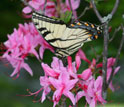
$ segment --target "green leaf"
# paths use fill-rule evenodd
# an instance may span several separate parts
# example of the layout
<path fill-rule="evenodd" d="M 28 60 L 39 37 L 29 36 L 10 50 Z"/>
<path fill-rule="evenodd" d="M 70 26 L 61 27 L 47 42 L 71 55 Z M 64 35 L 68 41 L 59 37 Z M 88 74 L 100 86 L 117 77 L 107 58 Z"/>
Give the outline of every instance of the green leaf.
<path fill-rule="evenodd" d="M 105 1 L 103 0 L 94 0 L 95 2 L 95 4 L 97 4 L 102 1 Z M 92 1 L 90 0 L 84 0 L 90 3 Z"/>
<path fill-rule="evenodd" d="M 52 0 L 50 1 L 56 2 L 56 0 Z"/>
<path fill-rule="evenodd" d="M 66 11 L 65 13 L 61 14 L 61 15 L 60 19 L 64 21 L 66 23 L 67 23 L 71 20 L 72 16 L 72 12 L 70 11 Z"/>

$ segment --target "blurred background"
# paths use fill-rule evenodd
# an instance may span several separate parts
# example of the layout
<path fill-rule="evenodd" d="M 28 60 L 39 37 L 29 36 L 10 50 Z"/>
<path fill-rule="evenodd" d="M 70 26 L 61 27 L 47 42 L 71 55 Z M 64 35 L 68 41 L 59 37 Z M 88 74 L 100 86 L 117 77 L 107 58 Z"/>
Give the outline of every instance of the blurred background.
<path fill-rule="evenodd" d="M 27 89 L 28 89 L 33 92 L 37 91 L 40 87 L 39 77 L 44 74 L 43 73 L 40 63 L 34 58 L 30 57 L 27 63 L 29 63 L 29 64 L 33 71 L 34 75 L 32 78 L 27 72 L 25 72 L 22 68 L 20 77 L 18 79 L 14 80 L 8 76 L 14 70 L 8 62 L 4 60 L 0 60 L 0 107 L 35 107 L 44 107 L 49 106 L 53 104 L 49 101 L 45 101 L 42 105 L 40 102 L 36 103 L 33 102 L 34 97 L 23 97 L 19 95 L 21 95 L 28 94 Z M 20 23 L 24 24 L 23 23 L 27 21 L 22 17 L 22 12 L 23 4 L 19 1 L 21 0 L 2 0 L 0 3 L 0 14 L 1 12 L 0 19 L 0 43 L 6 42 L 7 38 L 7 34 L 11 34 L 12 33 L 14 28 L 18 28 L 18 24 Z M 121 69 L 113 79 L 113 83 L 115 86 L 117 90 L 114 92 L 108 89 L 108 95 L 107 99 L 108 103 L 105 107 L 124 107 L 124 47 L 123 47 L 118 65 L 121 66 Z M 103 49 L 103 37 L 102 37 L 97 40 L 85 44 L 82 49 L 86 54 L 89 59 L 92 60 L 92 58 L 95 58 L 95 56 L 92 49 L 91 50 L 91 45 L 93 46 L 97 54 L 101 54 L 101 53 Z M 110 38 L 111 38 L 114 31 L 123 21 L 123 25 L 124 23 L 124 19 L 122 19 L 122 14 L 124 14 L 124 0 L 120 0 L 120 4 L 118 9 L 111 22 L 110 23 L 110 27 L 111 25 L 112 29 L 110 33 Z M 100 12 L 102 16 L 108 15 L 111 11 L 114 5 L 115 1 L 116 0 L 97 0 L 100 1 L 97 5 L 98 9 Z M 118 32 L 115 38 L 109 45 L 109 52 L 108 56 L 111 57 L 115 57 L 116 55 L 117 49 L 118 49 L 122 34 L 122 30 Z M 87 21 L 96 24 L 100 24 L 99 20 L 97 18 L 92 9 L 89 9 L 84 16 L 80 18 L 80 20 L 85 21 Z M 53 55 L 50 51 L 46 50 L 45 52 L 43 61 L 46 63 L 50 64 Z M 85 0 L 81 0 L 80 6 L 77 10 L 79 16 L 86 6 L 89 6 L 88 0 L 86 2 Z M 82 98 L 79 102 L 79 107 L 84 107 L 84 102 L 83 104 L 81 103 L 85 100 L 83 99 Z M 86 63 L 82 64 L 84 68 L 80 68 L 80 69 L 84 69 L 86 65 Z M 69 103 L 68 100 L 67 103 Z"/>

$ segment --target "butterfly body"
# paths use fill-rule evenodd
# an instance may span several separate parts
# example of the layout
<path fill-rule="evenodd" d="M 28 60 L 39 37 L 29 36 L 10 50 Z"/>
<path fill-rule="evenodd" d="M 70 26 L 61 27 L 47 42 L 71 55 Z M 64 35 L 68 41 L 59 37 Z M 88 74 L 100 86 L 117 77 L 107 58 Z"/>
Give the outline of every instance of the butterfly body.
<path fill-rule="evenodd" d="M 82 47 L 84 43 L 98 38 L 101 34 L 102 32 L 101 27 L 87 22 L 75 22 L 72 24 L 68 25 L 63 22 L 63 21 L 55 19 L 48 17 L 36 12 L 33 12 L 32 17 L 32 19 L 36 28 L 39 32 L 44 38 L 55 50 L 55 54 L 58 56 L 63 57 L 68 56 L 72 54 L 78 50 L 78 49 Z"/>

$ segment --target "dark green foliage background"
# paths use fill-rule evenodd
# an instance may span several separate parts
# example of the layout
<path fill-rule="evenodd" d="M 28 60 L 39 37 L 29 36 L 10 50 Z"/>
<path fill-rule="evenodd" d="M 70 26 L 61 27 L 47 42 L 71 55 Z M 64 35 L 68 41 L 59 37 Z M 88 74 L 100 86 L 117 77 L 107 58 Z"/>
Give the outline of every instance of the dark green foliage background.
<path fill-rule="evenodd" d="M 19 78 L 17 80 L 13 80 L 7 76 L 13 71 L 11 65 L 5 66 L 6 62 L 0 60 L 0 107 L 35 107 L 44 107 L 48 106 L 52 107 L 52 103 L 46 100 L 43 104 L 39 103 L 33 103 L 32 101 L 33 97 L 27 97 L 15 96 L 18 95 L 28 94 L 26 91 L 27 88 L 31 90 L 31 91 L 35 91 L 39 89 L 40 88 L 39 79 L 40 76 L 43 75 L 43 72 L 39 62 L 34 58 L 30 57 L 28 62 L 32 69 L 34 73 L 34 76 L 32 77 L 26 72 L 23 70 L 21 70 L 21 74 Z M 22 12 L 23 4 L 19 1 L 21 0 L 1 0 L 0 5 L 0 42 L 3 42 L 7 40 L 7 34 L 11 34 L 12 33 L 14 28 L 18 28 L 18 24 L 20 23 L 24 24 L 23 23 L 27 20 L 22 17 Z M 119 107 L 123 107 L 124 99 L 123 100 L 124 92 L 124 64 L 123 66 L 124 60 L 124 49 L 123 47 L 121 54 L 119 65 L 121 65 L 121 68 L 117 75 L 114 78 L 114 83 L 116 84 L 116 88 L 120 87 L 118 90 L 113 93 L 109 90 L 108 91 L 108 102 L 107 107 L 116 107 L 116 103 Z M 103 49 L 103 37 L 99 38 L 100 39 L 85 44 L 82 49 L 83 49 L 89 59 L 92 60 L 93 57 L 95 57 L 93 52 L 91 48 L 91 44 L 93 46 L 97 53 L 97 54 L 101 54 L 101 53 Z M 123 22 L 124 22 L 124 19 L 122 19 L 122 14 L 124 14 L 124 0 L 120 0 L 120 4 L 118 9 L 111 22 L 110 21 L 110 26 L 112 26 L 112 30 L 110 33 L 110 37 L 111 39 L 114 29 L 117 27 Z M 115 2 L 115 0 L 101 0 L 103 1 L 97 3 L 97 7 L 102 15 L 104 16 L 111 12 Z M 108 56 L 111 57 L 115 57 L 121 38 L 122 31 L 119 31 L 112 43 L 110 43 L 109 48 L 109 52 Z M 79 20 L 85 21 L 92 22 L 90 23 L 100 24 L 97 18 L 92 9 L 91 9 Z M 53 55 L 50 51 L 46 50 L 44 56 L 44 62 L 49 63 L 49 65 L 52 60 Z M 84 0 L 81 0 L 80 6 L 78 10 L 78 16 L 82 12 L 85 7 L 89 5 L 89 3 Z M 82 64 L 82 68 L 80 68 L 80 72 L 81 71 L 87 67 L 87 65 L 84 61 Z M 84 107 L 84 104 L 82 104 L 83 98 L 79 103 L 79 107 Z"/>

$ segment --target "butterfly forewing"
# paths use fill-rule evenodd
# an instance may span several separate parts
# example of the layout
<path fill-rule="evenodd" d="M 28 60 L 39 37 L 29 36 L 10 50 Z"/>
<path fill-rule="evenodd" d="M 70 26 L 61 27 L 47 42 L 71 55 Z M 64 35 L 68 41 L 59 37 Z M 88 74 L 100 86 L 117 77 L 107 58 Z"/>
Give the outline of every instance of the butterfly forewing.
<path fill-rule="evenodd" d="M 76 51 L 80 48 L 81 48 L 85 41 L 86 42 L 91 40 L 89 36 L 89 34 L 91 35 L 89 31 L 87 29 L 83 29 L 76 26 L 73 26 L 73 28 L 70 24 L 69 26 L 64 23 L 63 21 L 54 19 L 43 15 L 36 12 L 34 12 L 32 16 L 32 19 L 36 27 L 39 32 L 50 45 L 54 47 L 56 52 L 55 54 L 59 56 L 66 56 L 70 55 Z"/>

